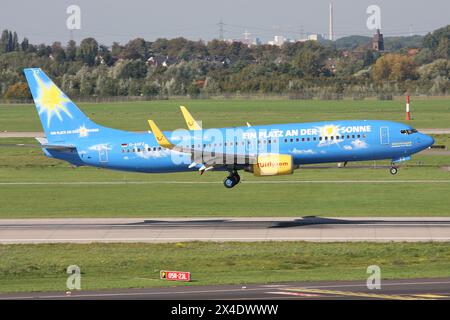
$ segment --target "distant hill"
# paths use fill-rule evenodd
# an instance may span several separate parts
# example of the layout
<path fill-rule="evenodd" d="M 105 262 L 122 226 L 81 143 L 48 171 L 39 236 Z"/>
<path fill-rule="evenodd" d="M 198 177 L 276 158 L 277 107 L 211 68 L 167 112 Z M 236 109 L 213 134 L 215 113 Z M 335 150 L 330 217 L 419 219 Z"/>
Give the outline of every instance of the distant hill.
<path fill-rule="evenodd" d="M 419 35 L 413 35 L 415 36 L 395 37 L 385 37 L 385 49 L 389 51 L 396 51 L 405 48 L 421 48 L 424 37 Z M 335 41 L 335 45 L 337 49 L 341 49 L 354 50 L 359 47 L 371 47 L 372 37 L 355 35 L 341 38 Z"/>
<path fill-rule="evenodd" d="M 335 45 L 337 49 L 341 49 L 354 50 L 359 47 L 364 46 L 369 46 L 371 41 L 371 37 L 366 36 L 352 35 L 354 36 L 349 36 L 337 39 L 335 42 Z"/>
<path fill-rule="evenodd" d="M 385 40 L 385 49 L 391 51 L 396 51 L 405 48 L 422 48 L 423 38 L 425 37 L 418 35 L 412 35 L 414 36 L 394 37 L 386 37 Z"/>

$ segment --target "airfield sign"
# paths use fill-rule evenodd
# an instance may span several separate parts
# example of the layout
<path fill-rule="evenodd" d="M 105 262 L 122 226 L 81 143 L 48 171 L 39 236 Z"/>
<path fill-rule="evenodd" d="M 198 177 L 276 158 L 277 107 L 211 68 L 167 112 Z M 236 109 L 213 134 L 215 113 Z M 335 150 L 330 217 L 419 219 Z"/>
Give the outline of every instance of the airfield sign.
<path fill-rule="evenodd" d="M 190 272 L 172 271 L 161 270 L 160 272 L 160 276 L 161 280 L 174 281 L 184 281 L 189 282 L 191 279 Z"/>

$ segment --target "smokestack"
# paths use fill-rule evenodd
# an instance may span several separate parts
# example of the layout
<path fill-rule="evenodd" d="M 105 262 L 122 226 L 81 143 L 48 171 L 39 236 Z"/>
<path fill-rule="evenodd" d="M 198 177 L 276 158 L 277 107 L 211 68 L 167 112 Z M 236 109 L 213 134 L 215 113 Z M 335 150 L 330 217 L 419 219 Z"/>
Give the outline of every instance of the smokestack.
<path fill-rule="evenodd" d="M 330 2 L 329 7 L 329 40 L 333 41 L 333 2 Z"/>

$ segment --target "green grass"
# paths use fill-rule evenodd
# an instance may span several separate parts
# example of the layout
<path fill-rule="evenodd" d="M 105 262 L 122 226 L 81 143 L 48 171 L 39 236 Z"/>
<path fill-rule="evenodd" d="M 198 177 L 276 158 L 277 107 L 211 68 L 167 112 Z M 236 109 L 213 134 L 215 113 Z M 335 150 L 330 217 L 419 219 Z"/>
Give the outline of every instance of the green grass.
<path fill-rule="evenodd" d="M 450 194 L 450 182 L 432 183 L 436 180 L 450 180 L 450 172 L 443 170 L 442 166 L 450 166 L 450 156 L 419 155 L 400 169 L 396 176 L 391 176 L 386 168 L 350 168 L 361 163 L 352 163 L 346 169 L 298 169 L 293 176 L 255 177 L 248 173 L 241 173 L 243 183 L 230 190 L 225 189 L 222 184 L 225 172 L 207 172 L 202 176 L 195 172 L 164 174 L 149 174 L 127 173 L 87 167 L 73 168 L 66 163 L 44 157 L 39 148 L 0 146 L 0 183 L 38 182 L 50 184 L 38 185 L 10 185 L 0 184 L 0 218 L 77 217 L 117 217 L 224 216 L 307 216 L 311 215 L 330 216 L 450 216 L 450 199 L 445 195 Z M 33 139 L 1 139 L 0 144 L 33 143 Z M 117 182 L 121 184 L 104 184 L 54 185 L 59 182 L 67 183 L 80 182 Z M 366 183 L 357 181 L 392 181 L 407 180 L 403 183 Z M 324 181 L 321 183 L 291 183 L 296 181 Z M 413 180 L 433 180 L 429 182 L 417 183 Z M 377 165 L 387 165 L 387 162 L 377 161 Z M 356 181 L 355 183 L 340 183 L 344 180 Z M 170 182 L 186 182 L 183 184 L 175 184 Z M 276 181 L 285 183 L 271 184 Z"/>
<path fill-rule="evenodd" d="M 300 242 L 232 243 L 205 243 L 192 242 L 172 244 L 88 244 L 0 245 L 0 292 L 37 291 L 66 291 L 66 267 L 75 264 L 81 268 L 81 289 L 148 287 L 175 285 L 159 279 L 159 270 L 183 270 L 191 272 L 193 281 L 189 285 L 265 283 L 286 281 L 341 280 L 359 279 L 365 283 L 367 266 L 374 264 L 380 266 L 383 279 L 431 277 L 450 277 L 450 245 L 441 243 L 324 243 L 320 244 Z"/>
<path fill-rule="evenodd" d="M 254 125 L 261 124 L 301 122 L 346 119 L 381 119 L 404 122 L 404 101 L 400 100 L 386 101 L 367 100 L 359 101 L 345 100 L 341 101 L 295 100 L 209 100 L 176 100 L 122 103 L 79 104 L 83 111 L 95 121 L 107 126 L 128 130 L 147 130 L 147 119 L 152 118 L 166 130 L 172 130 L 178 128 L 184 128 L 185 124 L 178 106 L 183 104 L 188 106 L 195 118 L 202 121 L 205 128 L 245 125 L 246 120 Z M 412 112 L 414 119 L 411 124 L 418 128 L 446 128 L 450 126 L 450 101 L 446 99 L 414 99 L 412 105 Z M 0 105 L 0 131 L 42 131 L 34 105 Z"/>

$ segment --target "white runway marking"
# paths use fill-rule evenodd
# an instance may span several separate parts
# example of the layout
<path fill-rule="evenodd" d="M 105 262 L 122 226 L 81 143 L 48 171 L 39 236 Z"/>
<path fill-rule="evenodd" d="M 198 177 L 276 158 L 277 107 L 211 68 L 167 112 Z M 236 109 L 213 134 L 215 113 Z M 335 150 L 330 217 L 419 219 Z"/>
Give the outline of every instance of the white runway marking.
<path fill-rule="evenodd" d="M 222 181 L 95 181 L 53 182 L 0 182 L 0 186 L 29 185 L 124 185 L 169 184 L 222 184 Z M 450 183 L 450 180 L 282 180 L 284 181 L 276 180 L 271 181 L 269 180 L 261 180 L 259 181 L 242 181 L 243 184 L 314 184 L 331 183 L 340 184 L 344 183 L 351 184 L 366 184 L 379 183 L 381 184 L 398 183 Z"/>

